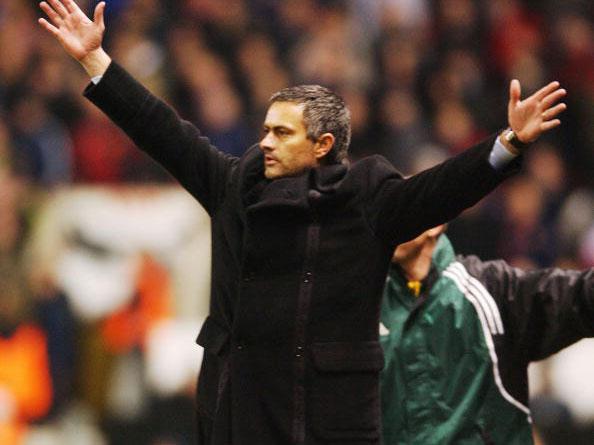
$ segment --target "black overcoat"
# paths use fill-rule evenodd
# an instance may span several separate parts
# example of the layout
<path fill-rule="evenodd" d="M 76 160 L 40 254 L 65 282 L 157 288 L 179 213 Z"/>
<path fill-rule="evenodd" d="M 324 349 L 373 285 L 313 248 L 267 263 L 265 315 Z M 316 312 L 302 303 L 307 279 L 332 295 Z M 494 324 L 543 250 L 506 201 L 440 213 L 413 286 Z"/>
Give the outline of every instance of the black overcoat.
<path fill-rule="evenodd" d="M 194 126 L 180 119 L 172 109 L 154 97 L 113 62 L 98 85 L 88 87 L 84 94 L 98 106 L 144 150 L 164 166 L 196 198 L 212 218 L 212 280 L 210 313 L 196 341 L 206 349 L 197 392 L 199 443 L 211 445 L 380 444 L 380 425 L 378 375 L 384 364 L 378 340 L 379 307 L 387 269 L 395 245 L 452 218 L 490 192 L 514 167 L 497 172 L 487 163 L 494 137 L 434 168 L 406 180 L 383 158 L 374 155 L 351 165 L 336 164 L 312 169 L 298 176 L 267 181 L 263 174 L 263 157 L 256 146 L 250 148 L 241 159 L 223 154 L 210 145 Z"/>

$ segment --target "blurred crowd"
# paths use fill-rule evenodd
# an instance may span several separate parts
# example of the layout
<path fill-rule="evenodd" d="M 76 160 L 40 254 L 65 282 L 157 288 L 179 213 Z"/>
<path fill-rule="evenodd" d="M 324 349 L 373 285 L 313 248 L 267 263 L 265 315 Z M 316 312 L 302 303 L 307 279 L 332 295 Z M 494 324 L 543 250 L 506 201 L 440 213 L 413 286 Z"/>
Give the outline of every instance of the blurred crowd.
<path fill-rule="evenodd" d="M 520 79 L 524 97 L 551 80 L 559 80 L 569 93 L 561 127 L 537 142 L 526 156 L 523 173 L 505 183 L 495 193 L 451 223 L 447 231 L 458 253 L 474 253 L 485 259 L 501 257 L 522 268 L 557 266 L 577 268 L 594 267 L 594 10 L 592 0 L 136 0 L 107 0 L 105 48 L 111 56 L 183 116 L 198 126 L 220 150 L 237 155 L 257 141 L 269 96 L 280 88 L 293 84 L 320 83 L 341 93 L 351 110 L 353 131 L 350 157 L 353 161 L 371 154 L 382 154 L 409 175 L 457 153 L 506 125 L 508 86 L 511 78 Z M 120 444 L 179 445 L 192 443 L 193 383 L 181 384 L 167 391 L 147 384 L 149 337 L 164 321 L 199 320 L 204 314 L 189 301 L 176 303 L 175 276 L 163 246 L 148 248 L 140 240 L 128 297 L 92 318 L 74 310 L 71 291 L 55 269 L 57 250 L 47 227 L 48 205 L 76 190 L 106 190 L 116 196 L 149 186 L 151 191 L 176 189 L 167 173 L 136 149 L 124 135 L 80 95 L 90 79 L 36 23 L 41 12 L 33 0 L 1 0 L 0 15 L 0 444 Z M 97 218 L 88 218 L 83 228 L 65 230 L 61 244 L 83 246 L 93 259 L 105 254 L 111 241 L 84 234 Z M 571 410 L 552 397 L 539 405 L 545 430 L 571 423 Z M 80 0 L 78 5 L 91 16 L 96 1 Z M 193 326 L 182 342 L 191 345 L 199 327 Z M 207 290 L 192 296 L 201 308 L 208 296 Z M 112 209 L 107 220 L 120 218 L 127 212 Z M 151 233 L 155 238 L 171 229 L 163 226 Z M 88 280 L 110 281 L 94 271 Z M 117 382 L 126 389 L 117 401 Z M 556 431 L 542 437 L 554 444 Z M 208 231 L 207 224 L 197 223 L 198 230 Z M 113 239 L 118 240 L 118 228 L 113 224 Z M 170 330 L 162 338 L 177 337 Z"/>

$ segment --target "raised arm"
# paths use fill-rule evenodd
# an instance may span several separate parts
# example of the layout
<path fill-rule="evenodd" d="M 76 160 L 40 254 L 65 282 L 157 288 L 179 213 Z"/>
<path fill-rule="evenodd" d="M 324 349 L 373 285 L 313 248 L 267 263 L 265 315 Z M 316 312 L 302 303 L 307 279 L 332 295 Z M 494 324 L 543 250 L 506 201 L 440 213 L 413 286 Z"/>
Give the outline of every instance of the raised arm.
<path fill-rule="evenodd" d="M 93 22 L 87 17 L 73 0 L 49 0 L 40 3 L 40 7 L 47 15 L 50 21 L 43 18 L 38 19 L 39 24 L 54 36 L 60 43 L 69 55 L 78 61 L 91 77 L 103 75 L 111 62 L 111 59 L 101 46 L 105 29 L 104 18 L 105 2 L 100 2 L 95 9 Z"/>
<path fill-rule="evenodd" d="M 378 192 L 371 203 L 370 218 L 377 230 L 378 235 L 391 244 L 397 244 L 414 238 L 425 230 L 448 221 L 467 208 L 473 205 L 493 190 L 496 186 L 520 165 L 516 162 L 509 162 L 509 156 L 504 157 L 504 163 L 499 162 L 493 163 L 494 156 L 499 151 L 507 151 L 512 157 L 521 153 L 522 145 L 532 143 L 544 133 L 558 126 L 561 122 L 556 118 L 566 107 L 564 103 L 557 103 L 567 92 L 556 82 L 552 82 L 524 100 L 520 99 L 521 94 L 520 83 L 514 79 L 510 85 L 510 91 L 508 111 L 508 125 L 516 135 L 517 141 L 511 141 L 506 138 L 507 130 L 498 135 L 499 141 L 505 148 L 496 143 L 497 138 L 493 136 L 480 144 L 437 166 L 404 180 L 397 175 L 385 175 L 383 183 L 378 185 Z"/>
<path fill-rule="evenodd" d="M 225 196 L 228 179 L 239 159 L 220 152 L 190 123 L 180 118 L 173 108 L 152 94 L 110 58 L 101 46 L 105 29 L 104 18 L 105 2 L 100 2 L 95 9 L 93 22 L 87 17 L 73 0 L 50 0 L 40 3 L 41 9 L 46 13 L 49 20 L 39 18 L 39 24 L 54 36 L 71 56 L 80 62 L 91 78 L 102 76 L 97 84 L 90 84 L 85 91 L 84 95 L 97 106 L 134 141 L 137 146 L 146 152 L 169 171 L 203 206 L 211 214 L 217 211 Z"/>

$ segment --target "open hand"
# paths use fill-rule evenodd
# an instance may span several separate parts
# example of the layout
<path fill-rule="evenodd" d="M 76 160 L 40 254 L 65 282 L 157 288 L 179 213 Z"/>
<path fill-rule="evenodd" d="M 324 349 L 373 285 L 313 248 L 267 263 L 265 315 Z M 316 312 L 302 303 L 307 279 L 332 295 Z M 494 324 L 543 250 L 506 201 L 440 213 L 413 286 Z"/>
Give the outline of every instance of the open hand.
<path fill-rule="evenodd" d="M 561 123 L 557 116 L 566 109 L 565 103 L 557 103 L 560 99 L 566 95 L 566 90 L 561 88 L 559 82 L 552 82 L 524 100 L 520 100 L 521 96 L 521 90 L 520 81 L 513 79 L 510 84 L 510 92 L 508 108 L 508 117 L 509 125 L 517 136 L 520 141 L 526 143 L 530 143 L 536 140 L 543 133 L 557 127 Z"/>
<path fill-rule="evenodd" d="M 73 0 L 49 0 L 40 3 L 40 7 L 47 15 L 50 22 L 43 18 L 38 19 L 39 24 L 54 36 L 71 56 L 81 62 L 88 56 L 95 51 L 100 49 L 105 28 L 104 19 L 105 2 L 100 2 L 96 7 L 94 13 L 94 20 L 92 21 L 87 17 Z"/>

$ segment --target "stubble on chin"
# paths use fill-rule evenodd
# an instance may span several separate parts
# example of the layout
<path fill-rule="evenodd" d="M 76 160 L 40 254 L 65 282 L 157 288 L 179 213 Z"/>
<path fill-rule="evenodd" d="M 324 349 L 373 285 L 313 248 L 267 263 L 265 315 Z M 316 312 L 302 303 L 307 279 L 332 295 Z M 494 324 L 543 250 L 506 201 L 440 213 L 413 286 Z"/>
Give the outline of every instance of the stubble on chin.
<path fill-rule="evenodd" d="M 264 175 L 266 179 L 275 179 L 281 176 L 277 169 L 272 168 L 264 166 Z"/>

